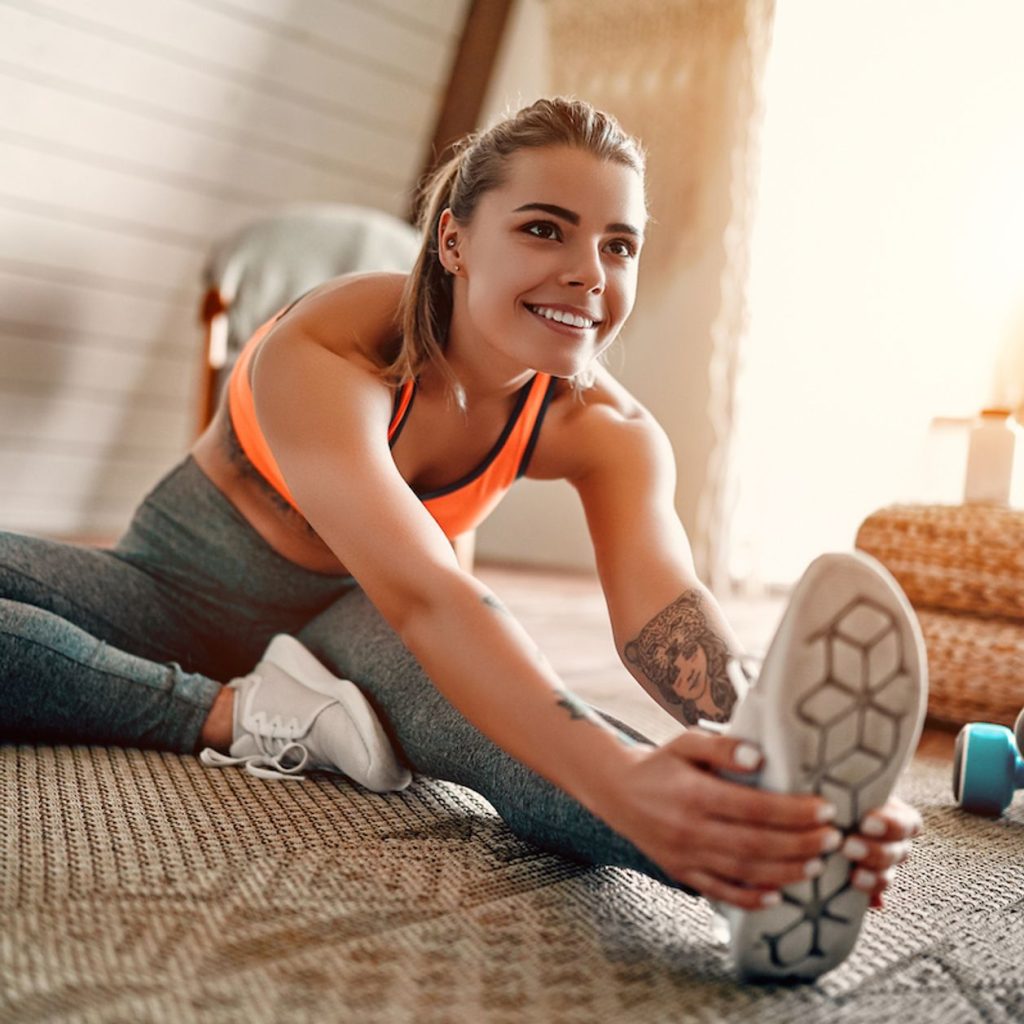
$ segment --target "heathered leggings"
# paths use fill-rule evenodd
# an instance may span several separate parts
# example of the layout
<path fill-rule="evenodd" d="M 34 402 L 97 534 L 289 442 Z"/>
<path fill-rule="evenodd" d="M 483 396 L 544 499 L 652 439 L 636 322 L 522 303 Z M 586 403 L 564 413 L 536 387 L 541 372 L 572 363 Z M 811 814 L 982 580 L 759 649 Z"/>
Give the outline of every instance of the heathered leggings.
<path fill-rule="evenodd" d="M 0 741 L 121 745 L 194 753 L 211 704 L 223 684 L 253 669 L 274 633 L 292 633 L 335 673 L 356 682 L 375 706 L 400 753 L 414 772 L 464 785 L 487 798 L 515 834 L 541 848 L 583 863 L 631 867 L 678 888 L 651 860 L 562 791 L 512 758 L 471 725 L 442 695 L 350 577 L 331 576 L 301 568 L 274 552 L 188 456 L 168 473 L 145 498 L 114 549 L 93 548 L 0 531 Z M 623 724 L 609 720 L 637 740 L 649 742 Z"/>

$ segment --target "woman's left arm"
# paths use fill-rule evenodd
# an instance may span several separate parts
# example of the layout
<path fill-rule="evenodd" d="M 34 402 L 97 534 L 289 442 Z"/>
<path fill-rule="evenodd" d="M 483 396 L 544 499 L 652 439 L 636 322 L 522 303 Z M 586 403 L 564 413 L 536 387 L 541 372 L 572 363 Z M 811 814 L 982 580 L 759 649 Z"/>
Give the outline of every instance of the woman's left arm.
<path fill-rule="evenodd" d="M 662 707 L 689 728 L 703 719 L 727 721 L 741 696 L 726 666 L 729 659 L 741 653 L 741 647 L 713 594 L 696 578 L 689 541 L 674 507 L 675 461 L 669 440 L 654 419 L 642 409 L 627 417 L 600 407 L 592 412 L 588 429 L 577 434 L 577 472 L 570 478 L 583 503 L 619 656 L 632 675 Z M 918 811 L 896 797 L 867 816 L 878 823 L 848 841 L 858 840 L 846 854 L 865 871 L 873 906 L 882 907 L 882 893 L 890 881 L 893 868 L 909 856 L 909 840 L 922 830 Z"/>
<path fill-rule="evenodd" d="M 692 727 L 701 719 L 726 722 L 739 696 L 727 670 L 728 659 L 738 656 L 742 649 L 713 594 L 697 577 L 687 536 L 674 507 L 675 465 L 670 443 L 659 425 L 642 409 L 627 418 L 607 409 L 593 409 L 582 446 L 576 448 L 578 471 L 570 480 L 580 495 L 592 540 L 617 650 L 625 666 L 656 702 L 683 724 Z"/>

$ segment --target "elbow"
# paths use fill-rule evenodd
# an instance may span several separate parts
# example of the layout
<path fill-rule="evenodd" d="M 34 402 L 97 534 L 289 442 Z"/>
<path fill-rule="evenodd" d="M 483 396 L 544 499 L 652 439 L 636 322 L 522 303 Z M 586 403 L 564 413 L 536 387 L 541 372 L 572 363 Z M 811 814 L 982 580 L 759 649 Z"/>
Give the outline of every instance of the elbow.
<path fill-rule="evenodd" d="M 414 586 L 403 588 L 401 594 L 387 595 L 378 606 L 404 646 L 415 654 L 443 640 L 445 633 L 443 621 L 451 616 L 461 616 L 469 603 L 479 603 L 483 589 L 477 581 L 455 566 L 430 574 L 429 579 L 419 579 Z"/>

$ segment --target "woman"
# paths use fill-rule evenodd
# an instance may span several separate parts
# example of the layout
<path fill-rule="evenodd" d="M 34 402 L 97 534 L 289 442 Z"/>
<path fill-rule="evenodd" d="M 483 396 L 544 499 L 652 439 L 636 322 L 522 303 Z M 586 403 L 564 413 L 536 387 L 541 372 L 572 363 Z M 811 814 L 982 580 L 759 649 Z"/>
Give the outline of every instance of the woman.
<path fill-rule="evenodd" d="M 736 739 L 692 729 L 660 749 L 572 697 L 498 599 L 457 565 L 449 540 L 479 523 L 518 475 L 571 481 L 583 501 L 619 652 L 641 686 L 686 725 L 727 721 L 746 683 L 727 664 L 739 646 L 713 597 L 695 576 L 686 536 L 673 508 L 674 462 L 667 438 L 650 415 L 599 363 L 633 309 L 646 217 L 643 151 L 612 119 L 573 99 L 541 100 L 460 147 L 425 187 L 422 253 L 411 275 L 368 274 L 329 281 L 260 328 L 240 359 L 216 417 L 185 460 L 152 490 L 112 552 L 0 534 L 0 705 L 5 739 L 114 743 L 203 753 L 209 764 L 242 763 L 269 776 L 294 773 L 306 764 L 340 770 L 373 789 L 402 788 L 411 769 L 472 787 L 492 802 L 512 829 L 535 844 L 586 862 L 627 866 L 746 911 L 779 904 L 781 889 L 822 871 L 820 856 L 843 839 L 820 796 L 761 792 L 716 776 L 758 768 L 760 755 Z M 852 849 L 875 904 L 921 821 L 907 805 L 891 800 L 873 815 L 877 831 Z"/>

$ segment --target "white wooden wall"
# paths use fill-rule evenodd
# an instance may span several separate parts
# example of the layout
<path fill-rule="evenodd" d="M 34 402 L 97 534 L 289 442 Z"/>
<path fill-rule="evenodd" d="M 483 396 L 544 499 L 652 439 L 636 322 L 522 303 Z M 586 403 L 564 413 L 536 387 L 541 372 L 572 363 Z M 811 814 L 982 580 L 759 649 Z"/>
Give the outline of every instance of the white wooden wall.
<path fill-rule="evenodd" d="M 0 529 L 58 536 L 110 537 L 121 531 L 142 496 L 183 454 L 192 441 L 201 337 L 197 320 L 200 268 L 211 242 L 251 218 L 288 201 L 329 200 L 367 204 L 403 217 L 411 186 L 425 158 L 469 0 L 92 0 L 0 0 Z"/>

